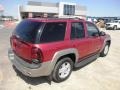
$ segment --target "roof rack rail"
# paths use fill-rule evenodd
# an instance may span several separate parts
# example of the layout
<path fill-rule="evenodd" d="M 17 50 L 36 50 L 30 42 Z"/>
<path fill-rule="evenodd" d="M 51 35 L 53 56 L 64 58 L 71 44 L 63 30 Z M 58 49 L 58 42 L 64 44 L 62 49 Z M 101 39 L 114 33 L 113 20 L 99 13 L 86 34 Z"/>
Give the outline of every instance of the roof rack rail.
<path fill-rule="evenodd" d="M 78 17 L 72 17 L 66 18 L 68 17 L 64 18 L 55 17 L 51 18 L 45 18 L 48 19 L 74 19 L 83 20 L 85 20 Z"/>
<path fill-rule="evenodd" d="M 78 17 L 76 17 L 72 18 L 74 17 L 68 19 L 74 19 L 85 20 L 83 19 L 82 19 Z"/>
<path fill-rule="evenodd" d="M 53 17 L 51 18 L 38 18 L 41 19 L 52 20 L 52 19 L 56 20 L 54 19 L 59 20 L 60 18 L 60 20 L 64 19 L 64 20 L 68 19 L 81 20 L 85 20 L 78 17 L 71 17 L 61 18 L 57 17 Z M 39 19 L 37 18 L 30 18 L 33 19 Z"/>

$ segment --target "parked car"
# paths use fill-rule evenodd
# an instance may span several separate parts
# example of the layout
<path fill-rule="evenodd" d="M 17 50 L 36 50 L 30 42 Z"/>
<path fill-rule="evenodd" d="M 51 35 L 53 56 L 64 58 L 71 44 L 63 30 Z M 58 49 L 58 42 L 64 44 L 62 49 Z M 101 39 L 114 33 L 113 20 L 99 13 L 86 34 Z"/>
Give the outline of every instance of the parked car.
<path fill-rule="evenodd" d="M 115 30 L 120 29 L 120 20 L 114 20 L 114 21 L 107 23 L 106 24 L 106 29 L 111 29 Z"/>
<path fill-rule="evenodd" d="M 84 20 L 78 19 L 26 19 L 21 22 L 16 28 L 13 33 L 11 37 L 10 36 L 11 49 L 8 50 L 8 54 L 9 58 L 14 66 L 16 67 L 16 69 L 23 73 L 25 75 L 30 77 L 51 76 L 53 80 L 57 82 L 61 82 L 67 79 L 70 75 L 73 69 L 74 68 L 83 66 L 91 62 L 101 56 L 103 57 L 107 55 L 110 47 L 111 41 L 110 35 L 109 35 L 104 32 L 99 31 L 95 24 L 92 23 Z"/>

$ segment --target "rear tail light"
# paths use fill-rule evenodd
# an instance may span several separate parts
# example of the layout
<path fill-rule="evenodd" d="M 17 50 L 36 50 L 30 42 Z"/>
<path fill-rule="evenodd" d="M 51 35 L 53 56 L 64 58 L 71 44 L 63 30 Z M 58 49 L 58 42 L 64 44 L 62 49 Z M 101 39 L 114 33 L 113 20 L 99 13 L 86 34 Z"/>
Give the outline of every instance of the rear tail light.
<path fill-rule="evenodd" d="M 10 42 L 11 46 L 13 49 L 14 51 L 16 46 L 17 41 L 15 36 L 11 36 L 10 38 Z"/>
<path fill-rule="evenodd" d="M 42 62 L 43 57 L 42 53 L 40 49 L 36 47 L 33 47 L 32 50 L 31 54 L 32 62 L 36 64 L 40 63 L 41 62 Z"/>

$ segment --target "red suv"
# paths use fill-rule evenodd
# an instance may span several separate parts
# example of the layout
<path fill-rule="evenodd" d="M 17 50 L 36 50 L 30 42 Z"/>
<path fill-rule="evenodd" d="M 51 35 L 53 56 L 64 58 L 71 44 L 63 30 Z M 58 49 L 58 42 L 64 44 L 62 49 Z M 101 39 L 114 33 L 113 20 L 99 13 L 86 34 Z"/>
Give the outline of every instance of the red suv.
<path fill-rule="evenodd" d="M 110 45 L 111 43 L 111 39 L 109 35 L 103 32 L 99 31 L 97 27 L 92 23 L 84 20 L 78 19 L 28 19 L 24 20 L 17 26 L 12 35 L 10 38 L 11 48 L 8 52 L 9 59 L 10 59 L 15 67 L 26 76 L 35 77 L 43 76 L 47 76 L 51 75 L 53 80 L 57 82 L 61 82 L 67 79 L 70 75 L 73 69 L 73 68 L 80 67 L 87 64 L 96 59 L 100 56 L 106 56 L 109 50 Z"/>

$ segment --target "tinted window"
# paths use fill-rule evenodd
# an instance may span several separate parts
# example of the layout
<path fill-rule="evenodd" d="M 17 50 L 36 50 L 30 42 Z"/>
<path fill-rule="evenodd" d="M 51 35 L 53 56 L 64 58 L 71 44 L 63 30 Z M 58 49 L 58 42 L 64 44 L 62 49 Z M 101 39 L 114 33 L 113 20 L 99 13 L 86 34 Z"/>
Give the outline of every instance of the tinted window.
<path fill-rule="evenodd" d="M 16 28 L 14 32 L 15 36 L 16 35 L 23 40 L 27 42 L 34 43 L 36 42 L 36 38 L 38 33 L 39 27 L 40 29 L 41 23 L 40 22 L 36 22 L 29 20 L 25 20 L 21 22 Z"/>
<path fill-rule="evenodd" d="M 94 33 L 99 33 L 99 32 L 95 25 L 91 23 L 87 23 L 87 26 L 88 36 L 93 36 Z"/>
<path fill-rule="evenodd" d="M 77 22 L 76 23 L 72 23 L 71 30 L 71 39 L 80 38 L 84 38 L 85 36 L 84 31 L 84 27 L 83 23 Z"/>
<path fill-rule="evenodd" d="M 56 23 L 46 23 L 46 24 L 43 30 L 42 34 L 40 38 L 40 42 L 43 43 L 49 42 L 60 41 L 64 40 L 66 27 L 66 23 L 62 22 L 58 23 L 54 22 Z"/>

